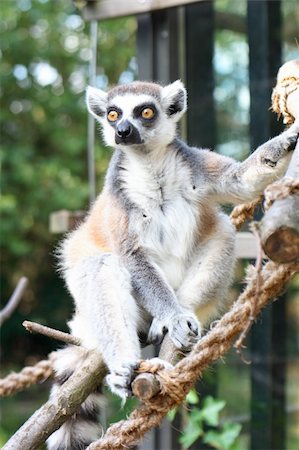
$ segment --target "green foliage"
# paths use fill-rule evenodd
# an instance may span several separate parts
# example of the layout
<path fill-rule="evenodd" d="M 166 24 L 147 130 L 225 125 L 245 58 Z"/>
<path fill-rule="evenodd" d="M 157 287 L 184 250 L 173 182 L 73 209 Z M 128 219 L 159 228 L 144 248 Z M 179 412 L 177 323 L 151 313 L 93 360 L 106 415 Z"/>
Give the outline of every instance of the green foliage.
<path fill-rule="evenodd" d="M 241 431 L 241 425 L 236 423 L 231 423 L 229 422 L 224 424 L 221 430 L 217 431 L 211 430 L 206 432 L 203 442 L 210 445 L 216 449 L 227 450 L 234 450 L 238 448 L 237 445 L 236 440 L 239 435 Z"/>
<path fill-rule="evenodd" d="M 239 449 L 237 440 L 241 430 L 240 424 L 220 420 L 220 414 L 226 405 L 225 401 L 208 396 L 203 399 L 200 406 L 200 400 L 195 390 L 191 390 L 186 397 L 186 404 L 190 407 L 184 415 L 185 425 L 179 442 L 187 449 L 197 441 L 202 443 L 209 444 L 211 447 L 222 450 L 235 450 Z M 177 407 L 168 414 L 168 420 L 173 420 L 177 411 Z"/>
<path fill-rule="evenodd" d="M 138 401 L 136 397 L 131 397 L 127 399 L 124 404 L 122 399 L 114 394 L 107 388 L 105 388 L 104 393 L 107 400 L 107 424 L 115 423 L 119 421 L 127 418 L 130 414 L 138 405 Z"/>

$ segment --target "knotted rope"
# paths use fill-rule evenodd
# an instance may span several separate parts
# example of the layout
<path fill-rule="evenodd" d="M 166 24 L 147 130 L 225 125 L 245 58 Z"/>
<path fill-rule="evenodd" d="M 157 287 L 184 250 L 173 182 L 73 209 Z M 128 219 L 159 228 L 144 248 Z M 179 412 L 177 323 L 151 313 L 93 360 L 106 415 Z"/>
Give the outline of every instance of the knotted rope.
<path fill-rule="evenodd" d="M 265 199 L 264 204 L 264 209 L 267 211 L 276 200 L 281 200 L 295 194 L 295 195 L 299 195 L 299 180 L 294 180 L 296 179 L 290 178 L 285 177 L 277 181 L 268 186 L 264 192 Z"/>
<path fill-rule="evenodd" d="M 249 202 L 236 206 L 230 214 L 230 218 L 237 231 L 240 230 L 245 221 L 253 219 L 255 211 L 257 207 L 262 201 L 264 198 L 263 207 L 266 212 L 276 200 L 281 200 L 290 196 L 291 195 L 299 195 L 299 181 L 292 178 L 285 177 L 271 184 L 265 189 L 264 194 L 253 200 Z"/>
<path fill-rule="evenodd" d="M 294 92 L 298 88 L 299 84 L 299 78 L 295 76 L 288 76 L 280 80 L 277 84 L 273 90 L 271 99 L 272 101 L 272 110 L 277 113 L 279 117 L 283 114 L 283 119 L 284 123 L 290 125 L 295 121 L 295 117 L 291 114 L 287 107 L 287 99 L 290 94 Z"/>

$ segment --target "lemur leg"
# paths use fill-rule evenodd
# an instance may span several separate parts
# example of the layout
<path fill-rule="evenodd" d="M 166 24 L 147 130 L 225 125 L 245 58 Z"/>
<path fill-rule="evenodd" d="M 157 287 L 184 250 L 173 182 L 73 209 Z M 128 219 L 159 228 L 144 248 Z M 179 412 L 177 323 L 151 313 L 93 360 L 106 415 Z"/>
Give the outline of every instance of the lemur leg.
<path fill-rule="evenodd" d="M 211 321 L 221 314 L 228 304 L 228 290 L 233 277 L 235 258 L 235 230 L 229 219 L 226 215 L 221 214 L 213 237 L 199 247 L 194 255 L 192 262 L 181 285 L 177 291 L 177 296 L 181 305 L 195 312 L 200 322 L 202 327 L 207 327 Z"/>
<path fill-rule="evenodd" d="M 111 390 L 122 397 L 127 397 L 130 393 L 130 384 L 135 367 L 140 357 L 140 346 L 137 331 L 141 325 L 141 321 L 136 303 L 131 293 L 130 275 L 121 262 L 118 256 L 109 254 L 89 257 L 73 268 L 67 271 L 66 278 L 69 289 L 75 299 L 76 309 L 74 317 L 69 324 L 73 334 L 79 337 L 84 347 L 98 349 L 101 353 L 110 373 L 106 379 Z"/>

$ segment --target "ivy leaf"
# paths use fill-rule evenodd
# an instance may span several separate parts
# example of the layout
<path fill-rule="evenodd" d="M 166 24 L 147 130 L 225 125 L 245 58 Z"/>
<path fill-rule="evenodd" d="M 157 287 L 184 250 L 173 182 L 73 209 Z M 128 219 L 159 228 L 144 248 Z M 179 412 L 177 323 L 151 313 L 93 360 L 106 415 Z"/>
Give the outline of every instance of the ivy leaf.
<path fill-rule="evenodd" d="M 222 400 L 214 399 L 213 397 L 209 396 L 207 397 L 206 397 L 203 404 L 203 408 L 201 410 L 202 419 L 205 420 L 206 423 L 211 426 L 218 426 L 219 424 L 219 414 L 221 410 L 225 407 L 226 402 Z"/>
<path fill-rule="evenodd" d="M 191 389 L 193 390 L 190 390 L 186 397 L 186 400 L 188 404 L 194 405 L 199 403 L 199 397 L 195 389 Z"/>
<path fill-rule="evenodd" d="M 222 431 L 217 431 L 211 430 L 205 433 L 203 439 L 204 443 L 208 444 L 217 449 L 222 450 L 232 450 L 232 447 L 240 433 L 241 429 L 241 425 L 236 423 L 228 423 L 230 422 L 224 424 Z"/>
<path fill-rule="evenodd" d="M 176 415 L 178 408 L 179 407 L 176 407 L 172 409 L 167 413 L 167 416 L 168 420 L 172 422 L 174 419 Z"/>
<path fill-rule="evenodd" d="M 189 448 L 199 437 L 203 435 L 203 430 L 202 423 L 198 421 L 192 420 L 191 416 L 190 415 L 189 421 L 183 432 L 182 436 L 179 438 L 179 442 L 186 448 Z"/>

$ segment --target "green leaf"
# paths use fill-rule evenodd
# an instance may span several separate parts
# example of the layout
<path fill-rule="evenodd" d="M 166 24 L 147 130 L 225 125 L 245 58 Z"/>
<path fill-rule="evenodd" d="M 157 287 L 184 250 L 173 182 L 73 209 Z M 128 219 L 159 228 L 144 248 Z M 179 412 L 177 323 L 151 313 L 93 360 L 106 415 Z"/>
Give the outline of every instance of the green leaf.
<path fill-rule="evenodd" d="M 222 400 L 214 399 L 213 397 L 209 396 L 204 399 L 203 407 L 201 411 L 202 417 L 205 422 L 209 425 L 214 426 L 218 426 L 219 424 L 219 413 L 225 406 L 226 402 Z"/>
<path fill-rule="evenodd" d="M 232 447 L 240 433 L 241 429 L 241 425 L 236 423 L 225 423 L 221 431 L 217 431 L 211 430 L 206 433 L 203 438 L 204 443 L 208 444 L 217 449 L 222 450 L 232 450 Z"/>
<path fill-rule="evenodd" d="M 179 438 L 179 442 L 186 448 L 189 448 L 199 437 L 203 435 L 203 432 L 202 423 L 197 421 L 193 421 L 189 416 L 189 421 L 186 427 L 183 431 L 183 435 Z"/>
<path fill-rule="evenodd" d="M 188 404 L 194 405 L 199 403 L 199 397 L 195 389 L 191 389 L 193 390 L 190 390 L 186 397 L 186 400 Z"/>
<path fill-rule="evenodd" d="M 167 416 L 168 420 L 172 422 L 174 419 L 176 415 L 178 408 L 179 407 L 176 407 L 172 409 L 167 413 Z"/>

